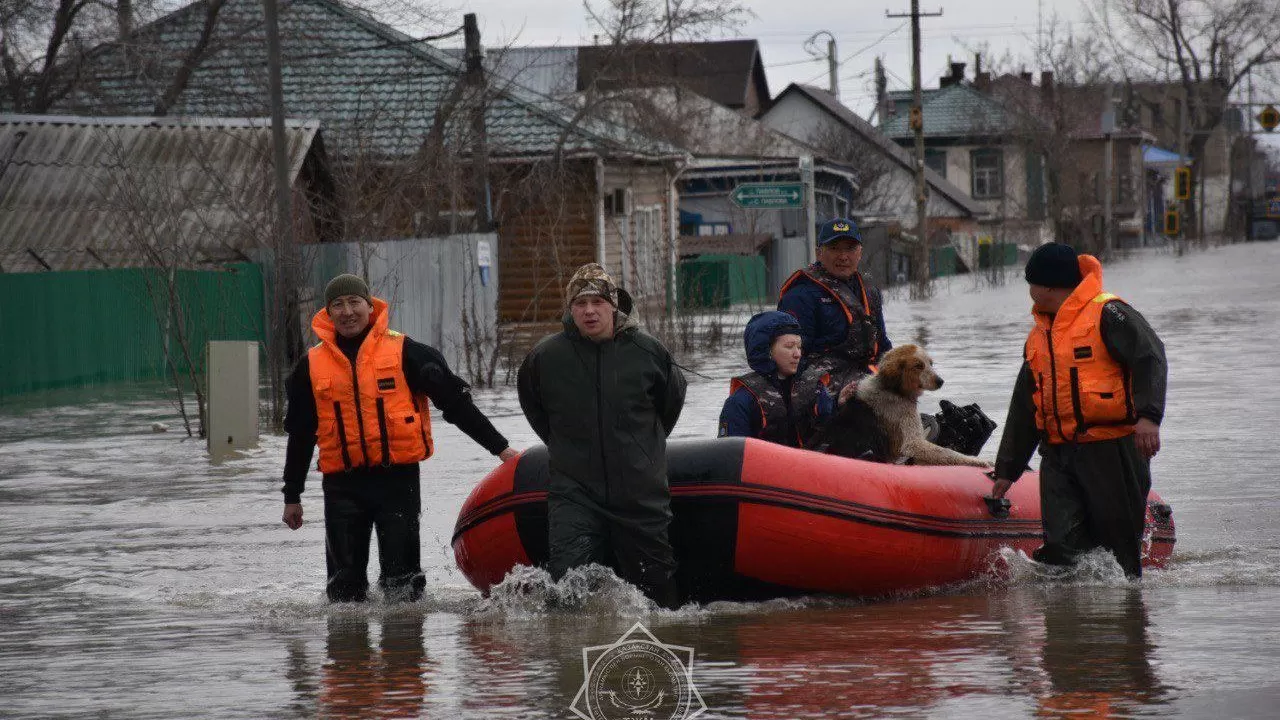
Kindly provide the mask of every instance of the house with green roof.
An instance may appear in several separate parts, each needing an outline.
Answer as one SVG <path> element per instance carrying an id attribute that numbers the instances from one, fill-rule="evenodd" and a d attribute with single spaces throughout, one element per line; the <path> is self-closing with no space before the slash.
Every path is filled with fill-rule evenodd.
<path id="1" fill-rule="evenodd" d="M 970 197 L 988 213 L 982 224 L 995 240 L 1033 246 L 1052 239 L 1047 221 L 1043 159 L 1039 154 L 1027 151 L 1018 134 L 1021 119 L 996 99 L 963 82 L 963 63 L 953 63 L 953 75 L 942 78 L 942 87 L 925 91 L 922 106 L 926 166 L 954 185 L 966 190 Z M 880 128 L 885 135 L 908 150 L 914 150 L 914 134 L 908 122 L 912 98 L 911 91 L 889 92 Z"/>
<path id="2" fill-rule="evenodd" d="M 685 152 L 498 77 L 480 85 L 468 80 L 461 60 L 337 0 L 294 0 L 279 7 L 284 108 L 288 118 L 319 121 L 328 143 L 342 216 L 343 241 L 422 237 L 476 227 L 475 218 L 489 216 L 499 237 L 500 316 L 506 321 L 547 321 L 560 315 L 564 283 L 580 263 L 600 261 L 636 295 L 640 307 L 664 307 L 672 291 L 675 205 L 673 183 L 687 158 Z M 270 115 L 263 10 L 259 0 L 197 1 L 136 30 L 127 43 L 109 43 L 91 51 L 77 63 L 74 90 L 56 107 L 60 114 L 142 116 L 159 112 L 180 117 L 261 117 Z M 475 152 L 484 148 L 488 171 L 478 177 Z M 488 195 L 487 207 L 478 207 L 474 198 Z M 173 80 L 190 72 L 185 84 Z"/>

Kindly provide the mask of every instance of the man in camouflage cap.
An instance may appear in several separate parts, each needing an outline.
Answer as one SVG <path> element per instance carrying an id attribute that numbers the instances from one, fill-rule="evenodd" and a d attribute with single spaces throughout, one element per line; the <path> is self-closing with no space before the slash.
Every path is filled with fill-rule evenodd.
<path id="1" fill-rule="evenodd" d="M 662 606 L 675 608 L 681 599 L 673 579 L 675 563 L 667 532 L 671 517 L 665 445 L 683 407 L 686 381 L 664 346 L 645 332 L 618 306 L 629 307 L 629 299 L 600 265 L 592 263 L 580 267 L 566 287 L 567 310 L 562 331 L 542 339 L 524 360 L 518 375 L 519 400 L 528 422 L 549 449 L 550 467 L 548 506 L 549 572 L 557 581 L 571 568 L 595 563 L 613 568 L 621 578 L 635 585 Z"/>
<path id="2" fill-rule="evenodd" d="M 618 290 L 613 280 L 601 265 L 597 263 L 589 263 L 579 268 L 573 275 L 566 288 L 566 302 L 572 304 L 577 298 L 591 295 L 595 295 L 605 298 L 616 310 L 618 303 Z"/>

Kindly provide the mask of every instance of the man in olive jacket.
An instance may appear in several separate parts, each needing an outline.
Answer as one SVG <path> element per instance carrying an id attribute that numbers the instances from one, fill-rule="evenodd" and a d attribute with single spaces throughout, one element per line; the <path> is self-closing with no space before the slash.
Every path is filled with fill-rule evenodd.
<path id="1" fill-rule="evenodd" d="M 628 314 L 630 301 L 598 263 L 581 266 L 567 286 L 568 313 L 563 320 L 564 330 L 541 340 L 525 359 L 518 374 L 518 394 L 525 417 L 549 449 L 550 487 L 548 502 L 550 573 L 557 581 L 571 568 L 594 563 L 610 567 L 661 605 L 673 608 L 679 601 L 673 578 L 675 563 L 667 532 L 671 517 L 665 442 L 676 423 L 683 406 L 687 383 L 666 349 L 659 341 L 640 330 Z"/>

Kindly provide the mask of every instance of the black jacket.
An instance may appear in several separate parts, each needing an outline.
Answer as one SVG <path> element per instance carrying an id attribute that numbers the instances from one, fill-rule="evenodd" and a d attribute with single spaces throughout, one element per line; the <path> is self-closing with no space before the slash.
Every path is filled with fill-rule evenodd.
<path id="1" fill-rule="evenodd" d="M 564 331 L 544 338 L 526 357 L 517 375 L 520 404 L 532 428 L 548 447 L 550 459 L 550 489 L 553 494 L 619 521 L 641 526 L 670 520 L 670 494 L 667 480 L 665 443 L 682 410 L 687 383 L 666 349 L 659 341 L 638 329 L 626 315 L 619 313 L 620 326 L 612 339 L 598 343 L 582 336 L 568 316 L 564 321 Z"/>
<path id="2" fill-rule="evenodd" d="M 1147 418 L 1158 424 L 1162 422 L 1165 406 L 1167 363 L 1163 343 L 1144 317 L 1126 303 L 1117 300 L 1105 303 L 1100 328 L 1103 342 L 1111 356 L 1129 371 L 1134 411 L 1139 418 Z M 1032 372 L 1024 361 L 1017 378 L 995 464 L 995 474 L 997 478 L 1015 480 L 1021 475 L 1042 439 L 1036 426 Z"/>
<path id="3" fill-rule="evenodd" d="M 451 372 L 444 357 L 435 349 L 406 337 L 403 348 L 402 367 L 409 387 L 414 394 L 425 394 L 442 413 L 444 419 L 456 426 L 491 453 L 496 455 L 508 447 L 507 441 L 475 405 L 471 398 L 469 384 Z M 310 377 L 308 355 L 304 354 L 286 382 L 287 410 L 284 426 L 289 436 L 282 489 L 286 503 L 299 503 L 317 440 L 318 419 Z M 350 340 L 338 336 L 338 344 L 345 354 L 353 360 L 368 331 L 363 335 Z M 387 470 L 394 472 L 397 468 L 393 466 Z M 340 478 L 345 473 L 333 473 Z M 366 469 L 354 469 L 353 473 Z"/>

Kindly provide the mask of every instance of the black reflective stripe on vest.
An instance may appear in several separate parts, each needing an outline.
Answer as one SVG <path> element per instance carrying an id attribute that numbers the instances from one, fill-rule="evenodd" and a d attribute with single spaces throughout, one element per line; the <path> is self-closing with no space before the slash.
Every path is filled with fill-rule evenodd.
<path id="1" fill-rule="evenodd" d="M 382 467 L 389 467 L 391 463 L 384 399 L 381 397 L 376 398 L 376 404 L 378 424 L 381 438 Z"/>
<path id="2" fill-rule="evenodd" d="M 350 456 L 347 445 L 347 439 L 340 402 L 334 401 L 334 409 L 341 452 L 344 464 L 346 470 L 351 470 L 353 465 Z"/>
<path id="3" fill-rule="evenodd" d="M 792 379 L 789 403 L 777 386 L 763 375 L 757 372 L 742 376 L 735 379 L 754 396 L 761 410 L 763 426 L 758 439 L 794 447 L 803 447 L 813 428 L 812 414 L 822 373 L 808 370 Z"/>

